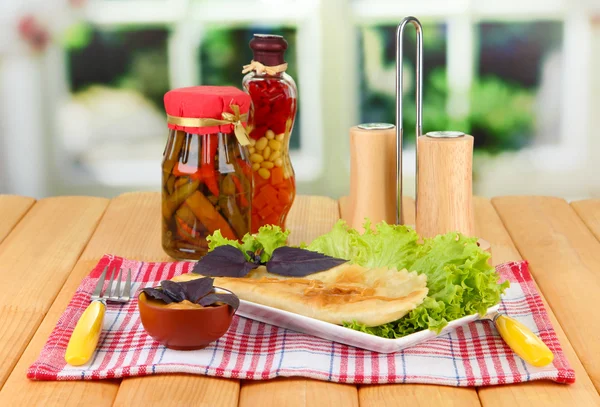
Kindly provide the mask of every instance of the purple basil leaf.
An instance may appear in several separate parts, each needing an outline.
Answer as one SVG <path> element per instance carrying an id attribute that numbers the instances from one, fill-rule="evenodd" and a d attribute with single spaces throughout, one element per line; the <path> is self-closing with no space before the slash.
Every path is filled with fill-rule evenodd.
<path id="1" fill-rule="evenodd" d="M 247 262 L 244 266 L 243 276 L 245 276 L 251 271 L 259 266 L 259 264 L 258 264 Z"/>
<path id="2" fill-rule="evenodd" d="M 238 297 L 232 294 L 218 293 L 211 293 L 200 299 L 199 304 L 205 307 L 212 305 L 218 302 L 224 303 L 230 305 L 235 311 L 239 306 L 240 302 Z"/>
<path id="3" fill-rule="evenodd" d="M 183 288 L 185 295 L 186 299 L 193 303 L 197 303 L 202 297 L 208 294 L 213 291 L 213 278 L 207 277 L 197 279 L 179 283 Z"/>
<path id="4" fill-rule="evenodd" d="M 257 267 L 257 265 L 247 261 L 243 253 L 238 249 L 230 245 L 218 246 L 199 260 L 193 268 L 192 272 L 206 276 L 221 277 L 244 277 L 251 270 Z"/>
<path id="5" fill-rule="evenodd" d="M 271 273 L 293 277 L 303 277 L 318 272 L 324 271 L 347 262 L 347 260 L 332 257 L 315 252 L 299 248 L 283 246 L 274 250 L 271 259 L 266 263 L 267 270 Z"/>
<path id="6" fill-rule="evenodd" d="M 173 301 L 163 290 L 149 287 L 150 288 L 145 288 L 142 290 L 148 297 L 165 302 L 167 304 L 172 303 Z"/>
<path id="7" fill-rule="evenodd" d="M 175 302 L 181 302 L 186 299 L 186 295 L 183 287 L 178 283 L 173 281 L 167 280 L 161 281 L 162 290 Z"/>

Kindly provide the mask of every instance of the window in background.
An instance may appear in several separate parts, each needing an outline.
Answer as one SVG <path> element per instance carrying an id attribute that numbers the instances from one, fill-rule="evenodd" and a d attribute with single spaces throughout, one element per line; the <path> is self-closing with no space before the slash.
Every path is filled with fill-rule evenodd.
<path id="1" fill-rule="evenodd" d="M 475 137 L 475 147 L 493 152 L 505 150 L 515 150 L 533 144 L 556 143 L 560 138 L 561 102 L 562 76 L 562 42 L 563 24 L 559 22 L 495 23 L 482 23 L 478 24 L 479 48 L 478 69 L 472 85 L 472 100 L 469 120 L 472 133 Z"/>
<path id="2" fill-rule="evenodd" d="M 248 45 L 254 34 L 265 34 L 282 35 L 289 44 L 285 56 L 288 67 L 287 73 L 293 77 L 299 90 L 300 88 L 298 70 L 296 46 L 296 28 L 263 27 L 259 28 L 232 28 L 224 29 L 212 28 L 207 30 L 203 36 L 200 52 L 200 83 L 205 85 L 228 86 L 234 86 L 240 88 L 243 76 L 241 68 L 252 60 L 252 52 Z M 290 146 L 292 150 L 300 148 L 301 121 L 300 116 L 301 106 L 299 105 L 296 119 L 290 140 Z"/>
<path id="3" fill-rule="evenodd" d="M 148 175 L 161 159 L 166 129 L 163 104 L 163 95 L 169 88 L 168 55 L 167 51 L 168 29 L 144 26 L 138 29 L 121 27 L 102 28 L 86 25 L 66 46 L 65 53 L 67 73 L 66 84 L 70 92 L 68 99 L 58 109 L 58 134 L 62 147 L 59 163 L 67 179 L 89 185 L 90 180 L 109 186 L 142 185 L 152 184 Z"/>
<path id="4" fill-rule="evenodd" d="M 163 109 L 163 95 L 169 89 L 168 78 L 167 43 L 169 30 L 160 28 L 134 30 L 90 28 L 86 43 L 82 46 L 68 50 L 69 70 L 69 80 L 72 93 L 83 92 L 92 85 L 99 85 L 125 89 L 131 89 L 139 93 L 149 100 L 159 109 Z"/>
<path id="5" fill-rule="evenodd" d="M 300 97 L 297 118 L 291 138 L 292 159 L 296 164 L 296 180 L 309 182 L 321 174 L 323 136 L 320 125 L 320 48 L 312 43 L 316 40 L 320 41 L 319 0 L 301 2 L 289 1 L 286 7 L 269 7 L 261 0 L 246 0 L 237 4 L 233 12 L 228 1 L 210 0 L 90 0 L 84 21 L 76 29 L 70 30 L 70 40 L 52 55 L 47 71 L 54 77 L 60 76 L 48 92 L 53 103 L 50 115 L 53 127 L 53 166 L 57 173 L 51 180 L 52 193 L 87 194 L 113 196 L 128 189 L 158 189 L 160 174 L 156 173 L 164 149 L 166 126 L 162 97 L 171 88 L 199 85 L 230 85 L 241 87 L 242 67 L 253 59 L 248 44 L 253 33 L 271 33 L 284 35 L 290 45 L 285 57 L 289 63 L 288 73 L 296 80 Z"/>
<path id="6" fill-rule="evenodd" d="M 396 44 L 396 25 L 389 26 L 360 27 L 360 122 L 378 122 L 395 123 L 395 66 Z M 424 132 L 428 131 L 448 128 L 448 121 L 445 109 L 447 96 L 446 75 L 446 56 L 447 42 L 445 24 L 430 22 L 422 22 L 425 34 L 423 48 L 424 57 L 423 68 L 423 116 Z M 416 124 L 415 109 L 415 71 L 416 41 L 414 29 L 410 25 L 404 33 L 404 56 L 403 123 L 405 140 L 409 144 L 414 144 L 414 129 Z"/>
<path id="7" fill-rule="evenodd" d="M 474 51 L 475 60 L 462 63 L 475 65 L 468 98 L 469 109 L 465 117 L 453 118 L 448 112 L 448 97 L 452 88 L 446 70 L 448 41 L 446 25 L 441 23 L 423 22 L 424 38 L 423 107 L 423 132 L 446 129 L 456 129 L 472 134 L 475 138 L 475 148 L 479 151 L 496 152 L 519 149 L 533 143 L 541 144 L 555 142 L 560 138 L 561 100 L 555 96 L 560 94 L 562 85 L 561 50 L 563 26 L 561 22 L 499 23 L 480 23 L 474 32 L 478 46 Z M 360 92 L 361 122 L 395 122 L 395 26 L 361 27 Z M 415 31 L 410 25 L 405 32 L 404 45 L 404 133 L 406 144 L 414 143 L 415 111 Z"/>

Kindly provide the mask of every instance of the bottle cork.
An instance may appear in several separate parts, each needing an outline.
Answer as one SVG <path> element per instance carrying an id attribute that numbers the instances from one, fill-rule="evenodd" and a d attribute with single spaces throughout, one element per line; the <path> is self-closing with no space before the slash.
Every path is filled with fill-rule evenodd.
<path id="1" fill-rule="evenodd" d="M 418 233 L 423 237 L 432 237 L 450 232 L 457 231 L 467 236 L 475 236 L 475 227 L 472 194 L 472 175 L 473 137 L 459 132 L 432 132 L 418 138 L 417 157 L 417 177 L 416 228 Z"/>
<path id="2" fill-rule="evenodd" d="M 350 226 L 364 233 L 364 222 L 367 217 L 373 225 L 383 220 L 393 225 L 396 218 L 396 204 L 394 191 L 396 190 L 396 137 L 394 125 L 381 123 L 371 123 L 355 126 L 350 129 L 350 152 L 351 162 L 349 212 L 348 221 Z"/>

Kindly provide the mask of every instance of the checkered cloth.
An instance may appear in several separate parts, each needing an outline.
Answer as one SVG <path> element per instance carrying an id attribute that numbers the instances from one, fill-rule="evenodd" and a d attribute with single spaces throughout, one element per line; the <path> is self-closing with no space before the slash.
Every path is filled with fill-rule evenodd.
<path id="1" fill-rule="evenodd" d="M 176 351 L 165 348 L 145 333 L 138 314 L 136 299 L 124 305 L 109 304 L 97 350 L 88 364 L 78 367 L 66 365 L 64 358 L 67 343 L 79 317 L 87 306 L 99 276 L 105 266 L 131 268 L 136 292 L 143 287 L 158 285 L 160 281 L 191 270 L 193 263 L 145 263 L 106 255 L 84 280 L 54 329 L 38 359 L 28 370 L 28 378 L 36 380 L 93 380 L 178 372 L 230 378 L 263 380 L 281 376 L 301 376 L 322 380 L 347 383 L 426 383 L 457 386 L 481 386 L 546 379 L 562 383 L 574 383 L 575 375 L 564 354 L 531 278 L 526 262 L 509 263 L 496 267 L 502 278 L 510 280 L 512 286 L 505 294 L 500 310 L 525 324 L 541 337 L 555 355 L 553 364 L 540 369 L 527 364 L 513 353 L 505 344 L 490 321 L 480 321 L 461 327 L 450 333 L 394 354 L 382 354 L 352 347 L 236 316 L 228 332 L 220 339 L 204 349 L 195 351 Z"/>

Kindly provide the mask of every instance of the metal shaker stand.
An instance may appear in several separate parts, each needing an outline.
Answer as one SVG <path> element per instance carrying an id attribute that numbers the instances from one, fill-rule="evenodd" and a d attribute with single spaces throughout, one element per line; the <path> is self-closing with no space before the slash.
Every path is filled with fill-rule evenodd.
<path id="1" fill-rule="evenodd" d="M 403 194 L 402 189 L 402 162 L 403 140 L 403 105 L 402 101 L 403 73 L 403 37 L 405 28 L 408 23 L 412 23 L 416 30 L 417 47 L 416 52 L 416 129 L 415 148 L 417 148 L 418 140 L 422 133 L 422 76 L 423 32 L 421 24 L 415 17 L 405 17 L 398 26 L 396 32 L 396 140 L 396 152 L 397 156 L 396 167 L 396 224 L 402 224 L 402 198 Z M 415 171 L 415 176 L 418 176 L 417 171 Z M 418 151 L 416 154 L 418 160 Z"/>
<path id="2" fill-rule="evenodd" d="M 418 209 L 419 191 L 419 139 L 422 135 L 422 96 L 423 74 L 422 70 L 423 66 L 423 31 L 422 26 L 417 18 L 410 16 L 403 19 L 397 28 L 396 33 L 396 145 L 397 162 L 396 160 L 396 224 L 403 224 L 402 213 L 402 198 L 403 194 L 402 185 L 402 163 L 403 141 L 403 114 L 402 110 L 403 104 L 402 98 L 403 76 L 403 37 L 406 26 L 410 23 L 416 28 L 416 82 L 416 90 L 415 94 L 416 102 L 416 108 L 415 151 L 416 156 L 415 181 L 415 204 Z M 465 133 L 454 131 L 437 131 L 433 132 L 429 132 L 424 136 L 432 138 L 459 138 L 465 136 Z M 415 210 L 415 215 L 418 220 L 419 215 L 419 210 Z M 467 228 L 462 232 L 469 232 L 471 228 Z M 467 218 L 472 217 L 472 214 L 466 214 Z M 420 223 L 415 219 L 415 226 Z"/>

